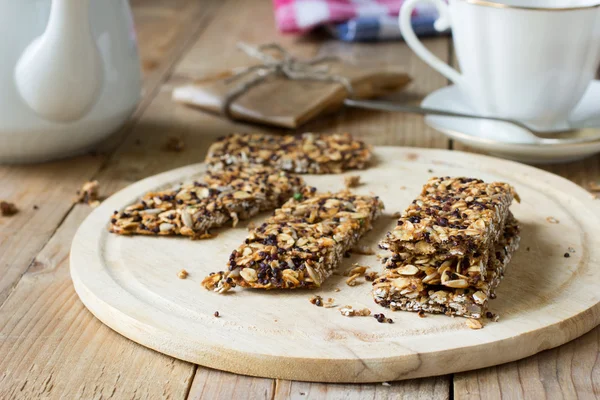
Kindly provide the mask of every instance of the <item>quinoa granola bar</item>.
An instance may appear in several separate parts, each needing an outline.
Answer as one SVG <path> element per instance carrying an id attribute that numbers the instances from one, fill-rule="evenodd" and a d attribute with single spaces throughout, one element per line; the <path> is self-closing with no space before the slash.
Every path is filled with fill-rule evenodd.
<path id="1" fill-rule="evenodd" d="M 315 188 L 305 188 L 302 198 L 296 196 L 285 204 L 260 226 L 253 230 L 242 245 L 232 253 L 229 259 L 227 271 L 213 273 L 204 279 L 203 287 L 222 293 L 236 286 L 251 288 L 272 289 L 317 288 L 330 276 L 340 263 L 345 253 L 353 247 L 364 234 L 372 228 L 372 223 L 380 214 L 384 205 L 378 197 L 356 195 L 346 191 L 333 194 L 329 193 L 317 194 Z"/>
<path id="2" fill-rule="evenodd" d="M 362 141 L 354 140 L 350 134 L 322 134 L 306 133 L 298 136 L 270 135 L 255 133 L 237 133 L 223 137 L 211 146 L 205 161 L 211 169 L 220 169 L 226 166 L 236 164 L 250 164 L 269 165 L 286 171 L 304 174 L 316 174 L 339 173 L 349 169 L 364 169 L 372 157 L 371 148 Z"/>
<path id="3" fill-rule="evenodd" d="M 396 254 L 424 255 L 446 258 L 457 256 L 469 256 L 473 259 L 477 258 L 477 253 L 484 254 L 486 250 L 496 242 L 503 230 L 513 198 L 520 200 L 512 187 L 505 183 L 484 183 L 482 180 L 462 177 L 458 178 L 445 177 L 443 178 L 431 178 L 424 186 L 421 193 L 399 218 L 397 225 L 380 243 L 380 247 L 391 251 Z M 480 263 L 481 274 L 485 275 L 486 260 Z"/>
<path id="4" fill-rule="evenodd" d="M 473 318 L 480 318 L 486 314 L 489 299 L 495 297 L 495 291 L 502 279 L 513 254 L 517 249 L 520 241 L 518 222 L 511 215 L 499 240 L 495 245 L 488 262 L 488 274 L 484 282 L 477 287 L 450 287 L 439 284 L 428 284 L 418 277 L 405 275 L 400 267 L 387 270 L 384 276 L 374 282 L 373 295 L 375 302 L 383 306 L 396 310 L 447 314 Z M 458 280 L 456 276 L 450 276 L 453 280 Z"/>
<path id="5" fill-rule="evenodd" d="M 245 220 L 263 211 L 277 208 L 305 186 L 300 177 L 265 166 L 230 166 L 218 171 L 207 172 L 203 182 L 195 182 L 172 189 L 148 193 L 138 202 L 113 215 L 110 222 L 109 230 L 114 233 L 125 235 L 181 235 L 196 238 L 210 237 L 209 229 L 222 226 L 232 220 L 234 227 L 239 220 Z"/>

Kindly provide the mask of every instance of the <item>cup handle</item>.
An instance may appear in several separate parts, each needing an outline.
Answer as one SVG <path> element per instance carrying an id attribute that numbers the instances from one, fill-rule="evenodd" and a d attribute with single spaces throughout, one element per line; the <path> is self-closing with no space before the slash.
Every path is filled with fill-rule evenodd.
<path id="1" fill-rule="evenodd" d="M 457 71 L 441 60 L 427 49 L 416 36 L 412 27 L 411 17 L 416 6 L 420 1 L 432 3 L 437 9 L 440 17 L 434 22 L 434 28 L 438 31 L 443 31 L 451 27 L 451 24 L 448 6 L 443 0 L 407 0 L 402 5 L 399 16 L 399 26 L 403 38 L 410 48 L 425 62 L 455 84 L 461 87 L 463 80 L 462 75 Z"/>

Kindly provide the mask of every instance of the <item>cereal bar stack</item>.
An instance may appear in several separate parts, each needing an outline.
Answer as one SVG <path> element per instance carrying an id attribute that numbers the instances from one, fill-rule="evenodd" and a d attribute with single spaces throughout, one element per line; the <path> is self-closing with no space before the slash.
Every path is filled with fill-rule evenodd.
<path id="1" fill-rule="evenodd" d="M 519 225 L 508 208 L 514 199 L 519 200 L 513 188 L 505 183 L 486 183 L 479 179 L 442 177 L 430 179 L 423 188 L 421 193 L 399 218 L 397 225 L 380 244 L 381 248 L 392 251 L 392 255 L 384 260 L 385 274 L 374 282 L 373 297 L 378 304 L 397 310 L 437 313 L 475 318 L 480 318 L 486 314 L 488 299 L 495 297 L 495 290 L 503 276 L 507 265 L 519 243 Z"/>

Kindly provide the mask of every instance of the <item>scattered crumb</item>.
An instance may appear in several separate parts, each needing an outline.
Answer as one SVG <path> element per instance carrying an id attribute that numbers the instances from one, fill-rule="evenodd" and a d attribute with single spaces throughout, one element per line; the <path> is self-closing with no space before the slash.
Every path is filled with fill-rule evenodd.
<path id="1" fill-rule="evenodd" d="M 406 188 L 406 186 L 400 186 L 399 189 L 401 190 L 405 190 Z"/>
<path id="2" fill-rule="evenodd" d="M 428 169 L 428 173 L 433 173 L 434 171 L 432 169 Z"/>
<path id="3" fill-rule="evenodd" d="M 571 255 L 567 252 L 565 253 L 564 253 L 563 257 L 565 258 L 569 258 L 570 256 Z"/>
<path id="4" fill-rule="evenodd" d="M 15 204 L 13 203 L 8 202 L 4 201 L 0 201 L 0 211 L 3 217 L 4 216 L 11 216 L 15 215 L 19 211 Z"/>
<path id="5" fill-rule="evenodd" d="M 382 385 L 387 387 L 391 387 L 391 384 L 387 382 L 382 382 Z"/>
<path id="6" fill-rule="evenodd" d="M 206 232 L 204 233 L 200 234 L 202 235 L 192 237 L 193 240 L 200 239 L 210 239 L 214 238 L 218 236 L 218 233 L 214 233 Z"/>
<path id="7" fill-rule="evenodd" d="M 393 218 L 397 219 L 401 217 L 402 213 L 401 215 L 401 212 L 396 212 L 392 214 L 392 218 Z"/>
<path id="8" fill-rule="evenodd" d="M 92 181 L 89 181 L 83 184 L 82 188 L 76 192 L 77 196 L 75 199 L 75 203 L 81 203 L 90 205 L 92 207 L 96 207 L 100 204 L 99 197 L 99 182 L 96 180 Z"/>
<path id="9" fill-rule="evenodd" d="M 169 137 L 163 148 L 167 151 L 176 152 L 180 152 L 184 150 L 185 144 L 182 138 L 176 137 Z"/>
<path id="10" fill-rule="evenodd" d="M 425 312 L 423 310 L 419 310 L 417 314 L 420 318 L 426 318 Z"/>
<path id="11" fill-rule="evenodd" d="M 482 323 L 478 320 L 474 319 L 467 319 L 466 321 L 466 325 L 471 329 L 475 330 L 479 329 L 482 329 L 483 327 Z"/>
<path id="12" fill-rule="evenodd" d="M 373 271 L 373 272 L 366 273 L 364 276 L 365 276 L 365 280 L 371 282 L 375 281 L 378 277 L 378 273 Z"/>
<path id="13" fill-rule="evenodd" d="M 317 295 L 313 295 L 313 296 L 309 298 L 309 302 L 319 307 L 322 307 L 323 305 L 323 301 L 322 297 Z"/>
<path id="14" fill-rule="evenodd" d="M 347 305 L 345 306 L 340 308 L 340 313 L 344 316 L 350 317 L 357 316 L 368 316 L 372 313 L 371 312 L 368 308 L 364 308 L 359 310 L 355 310 L 352 306 Z"/>
<path id="15" fill-rule="evenodd" d="M 526 250 L 527 251 L 529 252 L 530 251 L 530 247 L 527 247 Z"/>
<path id="16" fill-rule="evenodd" d="M 332 298 L 328 298 L 326 302 L 323 303 L 323 307 L 326 308 L 333 308 L 337 306 L 335 303 L 335 300 Z"/>
<path id="17" fill-rule="evenodd" d="M 419 155 L 415 153 L 409 153 L 406 155 L 406 159 L 410 161 L 414 161 L 418 159 L 419 157 Z"/>
<path id="18" fill-rule="evenodd" d="M 334 292 L 339 292 L 342 290 L 340 288 L 336 288 L 335 287 Z"/>
<path id="19" fill-rule="evenodd" d="M 393 323 L 393 320 L 390 318 L 386 318 L 386 316 L 382 313 L 378 314 L 374 314 L 373 317 L 380 323 Z"/>
<path id="20" fill-rule="evenodd" d="M 499 315 L 497 314 L 495 314 L 489 311 L 487 311 L 485 316 L 486 316 L 487 319 L 493 321 L 493 322 L 497 322 L 499 319 Z"/>
<path id="21" fill-rule="evenodd" d="M 349 286 L 355 286 L 359 284 L 360 282 L 356 280 L 356 279 L 362 275 L 359 274 L 355 274 L 351 276 L 346 280 L 346 284 Z"/>
<path id="22" fill-rule="evenodd" d="M 218 317 L 216 318 L 220 317 L 220 315 L 219 311 L 215 311 L 214 313 L 214 317 Z M 275 322 L 277 322 L 276 319 Z"/>
<path id="23" fill-rule="evenodd" d="M 546 221 L 553 224 L 558 224 L 559 222 L 560 221 L 555 218 L 550 216 L 548 217 L 546 217 Z"/>
<path id="24" fill-rule="evenodd" d="M 188 273 L 185 269 L 181 269 L 183 270 L 179 271 L 178 275 L 177 275 L 179 279 L 185 279 L 187 278 L 189 274 Z"/>
<path id="25" fill-rule="evenodd" d="M 33 205 L 33 209 L 36 210 L 40 209 L 39 208 L 39 206 L 35 205 Z"/>
<path id="26" fill-rule="evenodd" d="M 274 321 L 275 323 L 279 321 L 275 319 Z"/>
<path id="27" fill-rule="evenodd" d="M 568 249 L 567 249 L 569 253 L 574 253 L 576 252 L 574 248 L 572 247 L 568 247 Z"/>
<path id="28" fill-rule="evenodd" d="M 304 392 L 299 392 L 300 395 L 303 396 L 307 393 Z"/>
<path id="29" fill-rule="evenodd" d="M 352 175 L 344 178 L 344 183 L 346 188 L 353 188 L 357 187 L 361 184 L 359 175 Z"/>
<path id="30" fill-rule="evenodd" d="M 366 266 L 362 266 L 355 263 L 354 265 L 353 263 L 353 268 L 349 270 L 344 273 L 344 276 L 350 276 L 357 275 L 361 276 L 365 274 L 366 270 L 370 267 Z"/>
<path id="31" fill-rule="evenodd" d="M 371 248 L 367 246 L 361 245 L 355 245 L 351 250 L 351 252 L 355 254 L 366 255 L 374 255 L 375 251 Z"/>
<path id="32" fill-rule="evenodd" d="M 593 181 L 589 181 L 587 186 L 588 190 L 593 191 L 595 192 L 600 191 L 600 184 Z"/>

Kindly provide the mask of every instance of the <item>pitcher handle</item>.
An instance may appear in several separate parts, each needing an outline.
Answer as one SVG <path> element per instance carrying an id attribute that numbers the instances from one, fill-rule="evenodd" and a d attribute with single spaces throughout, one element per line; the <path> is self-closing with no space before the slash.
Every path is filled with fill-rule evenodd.
<path id="1" fill-rule="evenodd" d="M 455 84 L 461 87 L 463 80 L 463 76 L 456 70 L 441 60 L 426 48 L 417 37 L 413 29 L 411 21 L 411 17 L 415 8 L 419 2 L 428 2 L 434 5 L 437 9 L 439 16 L 434 24 L 434 28 L 438 31 L 443 31 L 451 27 L 451 23 L 448 6 L 443 0 L 407 0 L 402 5 L 399 16 L 399 26 L 403 38 L 410 48 L 425 62 Z"/>

